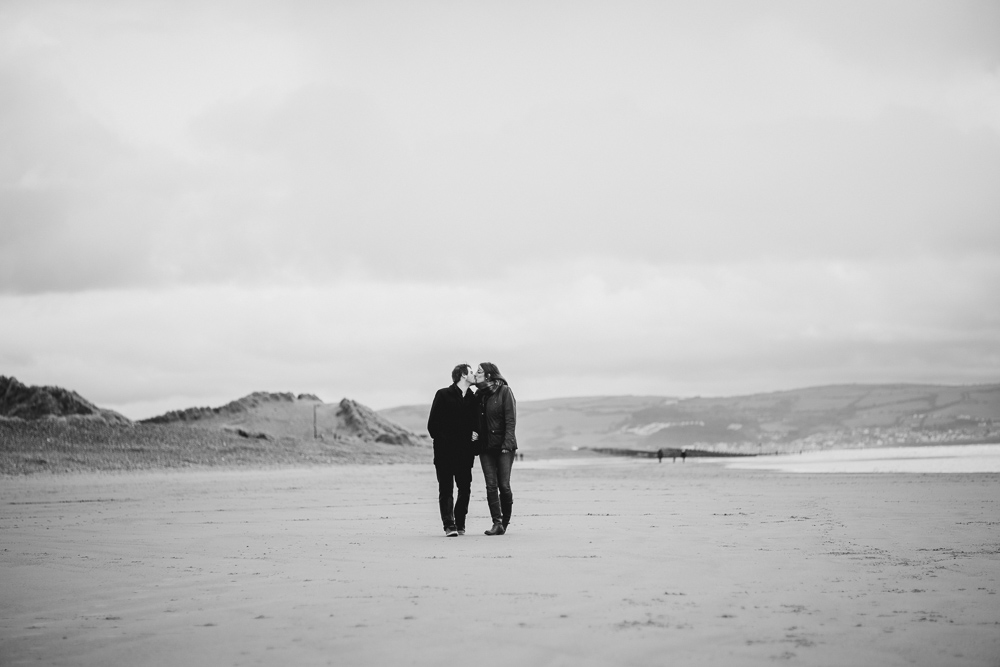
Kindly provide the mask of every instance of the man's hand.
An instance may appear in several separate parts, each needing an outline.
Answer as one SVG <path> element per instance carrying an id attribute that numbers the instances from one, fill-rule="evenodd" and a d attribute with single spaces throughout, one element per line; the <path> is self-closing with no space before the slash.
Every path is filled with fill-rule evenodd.
<path id="1" fill-rule="evenodd" d="M 472 441 L 474 442 L 478 440 L 478 433 L 474 431 L 472 433 Z"/>

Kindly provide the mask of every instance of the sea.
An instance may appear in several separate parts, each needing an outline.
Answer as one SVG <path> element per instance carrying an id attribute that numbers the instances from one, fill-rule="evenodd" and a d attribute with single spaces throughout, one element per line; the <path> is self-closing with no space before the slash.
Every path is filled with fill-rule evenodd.
<path id="1" fill-rule="evenodd" d="M 672 465 L 721 465 L 729 468 L 753 470 L 769 470 L 793 473 L 942 473 L 1000 473 L 1000 444 L 967 444 L 963 445 L 932 445 L 842 449 L 807 452 L 798 454 L 765 455 L 746 457 L 690 457 L 682 464 L 679 459 Z M 560 469 L 587 466 L 623 466 L 646 465 L 655 459 L 620 456 L 613 457 L 549 458 L 533 459 L 529 452 L 525 461 L 516 463 L 518 468 L 541 469 Z"/>
<path id="2" fill-rule="evenodd" d="M 797 473 L 1000 473 L 1000 444 L 969 444 L 965 445 L 938 445 L 847 449 L 806 452 L 799 454 L 768 455 L 749 458 L 729 458 L 718 461 L 729 468 L 756 470 L 772 470 Z"/>

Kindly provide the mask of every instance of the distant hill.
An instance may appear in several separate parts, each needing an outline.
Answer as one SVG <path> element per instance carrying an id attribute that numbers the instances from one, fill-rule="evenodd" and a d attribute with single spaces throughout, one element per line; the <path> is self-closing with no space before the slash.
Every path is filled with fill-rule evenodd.
<path id="1" fill-rule="evenodd" d="M 526 452 L 532 449 L 613 448 L 650 451 L 681 448 L 748 453 L 808 450 L 887 445 L 1000 441 L 1000 385 L 962 386 L 918 385 L 838 385 L 733 397 L 683 399 L 645 396 L 590 397 L 518 402 L 518 440 Z M 429 405 L 411 405 L 379 411 L 382 415 L 414 431 L 425 432 Z"/>
<path id="2" fill-rule="evenodd" d="M 653 396 L 602 396 L 551 399 L 538 401 L 517 401 L 517 435 L 520 444 L 523 440 L 525 449 L 568 449 L 575 447 L 619 446 L 628 447 L 635 444 L 635 438 L 626 433 L 619 433 L 619 428 L 637 412 L 677 400 Z M 425 433 L 430 404 L 395 407 L 378 411 L 381 415 L 413 431 Z"/>
<path id="3" fill-rule="evenodd" d="M 13 377 L 0 376 L 0 416 L 28 420 L 51 418 L 98 420 L 109 424 L 128 425 L 132 423 L 129 419 L 114 411 L 100 408 L 87 400 L 74 391 L 52 386 L 26 386 Z"/>

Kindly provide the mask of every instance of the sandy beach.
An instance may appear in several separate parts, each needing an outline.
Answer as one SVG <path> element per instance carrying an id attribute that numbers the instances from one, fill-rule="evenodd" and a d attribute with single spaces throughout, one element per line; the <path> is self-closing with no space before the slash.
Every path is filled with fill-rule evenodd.
<path id="1" fill-rule="evenodd" d="M 489 522 L 477 465 L 468 536 L 444 538 L 437 515 L 433 466 L 412 464 L 301 469 L 9 477 L 0 480 L 0 661 L 4 665 L 537 665 L 1000 665 L 1000 477 L 995 474 L 817 474 L 731 469 L 724 465 L 616 458 L 599 462 L 525 462 L 514 466 L 515 519 L 507 536 L 485 537 Z"/>

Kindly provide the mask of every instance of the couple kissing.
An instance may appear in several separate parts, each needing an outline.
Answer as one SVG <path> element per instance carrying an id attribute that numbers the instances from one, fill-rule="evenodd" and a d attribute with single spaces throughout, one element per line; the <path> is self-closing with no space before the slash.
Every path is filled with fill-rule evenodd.
<path id="1" fill-rule="evenodd" d="M 495 364 L 483 361 L 474 371 L 470 364 L 460 364 L 452 370 L 452 384 L 437 391 L 429 415 L 427 429 L 433 441 L 434 460 L 439 490 L 439 507 L 445 535 L 451 537 L 464 535 L 471 494 L 472 471 L 477 455 L 483 472 L 489 509 L 493 524 L 485 533 L 491 537 L 507 533 L 511 517 L 513 498 L 510 485 L 510 477 L 517 447 L 515 432 L 516 420 L 516 401 L 508 383 Z M 453 494 L 457 487 L 457 499 Z"/>

